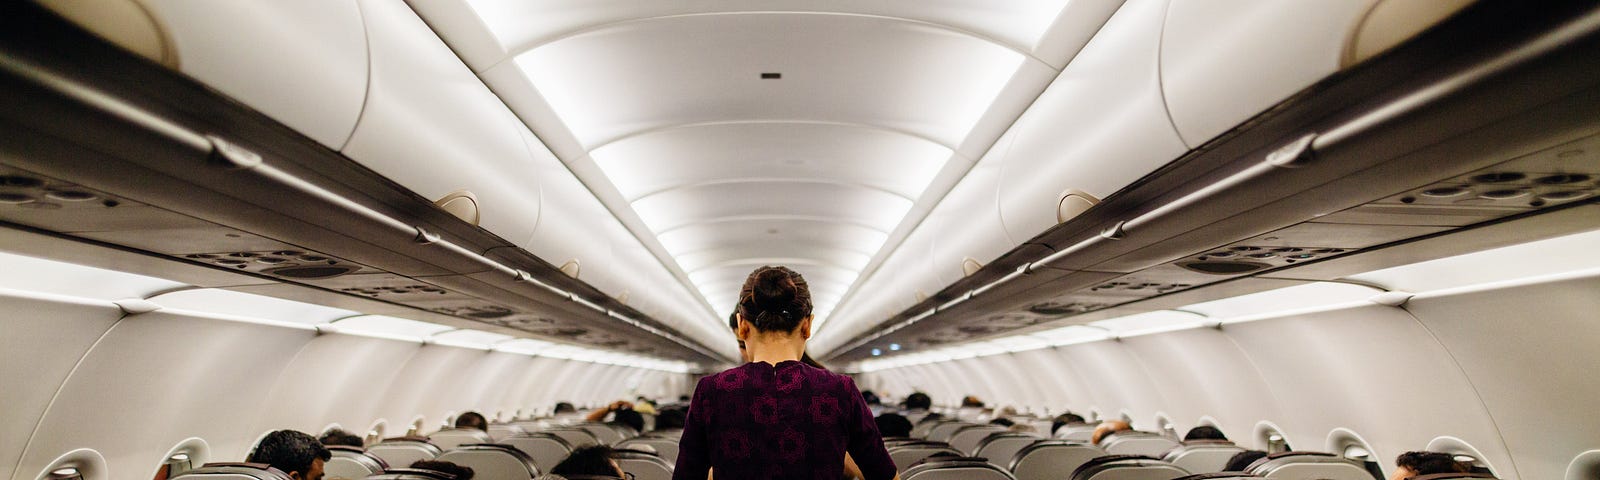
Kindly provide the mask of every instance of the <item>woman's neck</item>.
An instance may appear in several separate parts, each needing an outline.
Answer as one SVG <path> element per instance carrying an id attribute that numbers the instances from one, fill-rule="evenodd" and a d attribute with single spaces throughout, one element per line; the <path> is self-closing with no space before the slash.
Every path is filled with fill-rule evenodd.
<path id="1" fill-rule="evenodd" d="M 764 362 L 774 365 L 784 361 L 800 361 L 805 348 L 805 339 L 798 335 L 790 333 L 765 333 L 757 332 L 746 339 L 746 348 L 751 353 L 751 362 Z"/>

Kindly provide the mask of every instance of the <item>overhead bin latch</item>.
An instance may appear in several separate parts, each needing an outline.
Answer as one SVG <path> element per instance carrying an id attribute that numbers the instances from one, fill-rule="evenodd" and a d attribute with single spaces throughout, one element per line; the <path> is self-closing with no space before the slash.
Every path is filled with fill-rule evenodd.
<path id="1" fill-rule="evenodd" d="M 208 134 L 204 136 L 210 144 L 211 148 L 209 160 L 219 165 L 232 169 L 245 170 L 255 168 L 263 163 L 262 157 L 258 154 L 238 145 L 225 140 L 215 135 Z"/>
<path id="2" fill-rule="evenodd" d="M 1284 168 L 1298 168 L 1314 160 L 1314 155 L 1313 143 L 1319 135 L 1312 133 L 1307 134 L 1284 146 L 1268 154 L 1267 159 L 1272 165 Z"/>

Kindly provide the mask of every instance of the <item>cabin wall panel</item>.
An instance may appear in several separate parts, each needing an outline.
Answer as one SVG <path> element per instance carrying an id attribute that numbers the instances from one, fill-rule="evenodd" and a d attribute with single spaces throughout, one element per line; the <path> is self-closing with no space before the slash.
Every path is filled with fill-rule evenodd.
<path id="1" fill-rule="evenodd" d="M 1160 334 L 1125 338 L 1121 342 L 1124 348 L 1142 360 L 1154 385 L 1170 401 L 1161 406 L 1181 434 L 1194 426 L 1202 416 L 1212 416 L 1220 428 L 1237 436 L 1253 429 L 1257 421 L 1266 418 L 1281 418 L 1283 414 L 1270 387 L 1257 372 L 1251 360 L 1234 342 L 1216 329 L 1191 329 Z M 1153 420 L 1153 413 L 1135 418 L 1142 422 Z"/>
<path id="2" fill-rule="evenodd" d="M 1137 358 L 1117 342 L 1091 342 L 1067 346 L 1058 350 L 1064 365 L 1070 365 L 1082 375 L 1091 406 L 1097 408 L 1104 418 L 1113 419 L 1118 417 L 1122 411 L 1127 410 L 1133 415 L 1135 428 L 1142 429 L 1154 428 L 1148 422 L 1155 412 L 1163 410 L 1169 402 L 1165 400 Z"/>
<path id="3" fill-rule="evenodd" d="M 77 364 L 91 348 L 122 316 L 122 312 L 109 302 L 70 299 L 0 289 L 0 309 L 8 313 L 0 317 L 0 382 L 0 400 L 4 413 L 0 418 L 0 478 L 11 479 L 27 444 L 61 386 Z M 17 475 L 31 480 L 36 471 L 28 471 Z"/>
<path id="4" fill-rule="evenodd" d="M 386 435 L 399 436 L 413 416 L 407 415 L 385 417 L 383 405 L 389 399 L 384 394 L 395 381 L 401 369 L 421 348 L 420 344 L 351 335 L 319 335 L 307 344 L 293 359 L 278 378 L 267 397 L 262 414 L 253 431 L 294 428 L 311 433 L 329 423 L 338 423 L 354 434 L 365 435 L 364 429 L 380 417 L 388 422 Z"/>
<path id="5" fill-rule="evenodd" d="M 1516 474 L 1525 479 L 1563 478 L 1568 463 L 1580 453 L 1600 446 L 1600 423 L 1593 420 L 1595 398 L 1600 398 L 1600 378 L 1594 370 L 1600 363 L 1600 351 L 1594 347 L 1600 336 L 1600 294 L 1600 272 L 1590 271 L 1580 275 L 1487 291 L 1418 296 L 1405 305 L 1447 347 L 1471 381 L 1498 426 L 1515 463 Z M 1497 462 L 1493 465 L 1505 476 L 1509 467 Z"/>

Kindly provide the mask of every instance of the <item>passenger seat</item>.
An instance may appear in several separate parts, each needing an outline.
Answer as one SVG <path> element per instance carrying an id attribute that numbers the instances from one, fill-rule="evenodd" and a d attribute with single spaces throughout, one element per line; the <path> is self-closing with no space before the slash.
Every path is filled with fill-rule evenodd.
<path id="1" fill-rule="evenodd" d="M 602 444 L 607 445 L 614 445 L 625 439 L 624 433 L 609 425 L 601 423 L 584 423 L 576 426 L 588 432 L 592 435 Z"/>
<path id="2" fill-rule="evenodd" d="M 925 462 L 913 466 L 906 470 L 901 476 L 903 480 L 1016 480 L 1010 473 L 989 463 L 985 459 L 966 457 L 944 458 L 928 458 Z"/>
<path id="3" fill-rule="evenodd" d="M 1155 458 L 1141 455 L 1110 455 L 1093 459 L 1075 469 L 1068 479 L 1073 480 L 1171 480 L 1190 475 L 1190 473 L 1171 464 Z"/>
<path id="4" fill-rule="evenodd" d="M 976 426 L 977 424 L 959 421 L 952 421 L 939 424 L 930 430 L 927 435 L 926 440 L 944 442 L 948 443 L 951 437 L 958 431 L 969 426 Z"/>
<path id="5" fill-rule="evenodd" d="M 1248 471 L 1266 478 L 1295 480 L 1304 479 L 1333 480 L 1372 480 L 1372 474 L 1367 471 L 1361 463 L 1329 453 L 1319 452 L 1289 451 L 1272 454 L 1251 464 Z"/>
<path id="6" fill-rule="evenodd" d="M 1029 445 L 1043 440 L 1036 436 L 1025 433 L 1001 432 L 990 434 L 979 442 L 975 450 L 974 457 L 986 458 L 992 464 L 1008 471 L 1012 461 L 1018 452 Z"/>
<path id="7" fill-rule="evenodd" d="M 926 439 L 933 428 L 946 423 L 956 422 L 958 420 L 942 418 L 930 420 L 915 423 L 913 429 L 910 433 L 910 438 L 921 439 Z"/>
<path id="8" fill-rule="evenodd" d="M 493 441 L 489 434 L 485 431 L 473 428 L 453 428 L 438 431 L 428 436 L 429 440 L 434 444 L 445 450 L 453 449 L 462 445 L 492 443 Z"/>
<path id="9" fill-rule="evenodd" d="M 1105 456 L 1106 452 L 1097 447 L 1083 443 L 1060 440 L 1046 440 L 1031 444 L 1018 451 L 1011 461 L 1009 469 L 1018 480 L 1059 480 L 1068 472 L 1072 472 L 1080 466 L 1097 457 Z"/>
<path id="10" fill-rule="evenodd" d="M 512 424 L 493 424 L 488 426 L 487 432 L 492 442 L 498 442 L 509 437 L 526 432 L 525 428 Z"/>
<path id="11" fill-rule="evenodd" d="M 888 453 L 899 471 L 903 473 L 909 466 L 930 456 L 941 453 L 946 453 L 956 457 L 963 456 L 960 452 L 941 442 L 920 441 L 912 443 L 902 444 L 888 449 Z"/>
<path id="12" fill-rule="evenodd" d="M 344 446 L 327 446 L 333 457 L 325 462 L 324 471 L 326 476 L 331 479 L 360 480 L 375 474 L 383 473 L 387 467 L 386 462 L 358 447 Z"/>
<path id="13" fill-rule="evenodd" d="M 443 450 L 429 442 L 427 438 L 415 437 L 398 437 L 384 440 L 368 448 L 366 452 L 381 459 L 389 466 L 398 468 L 407 466 L 419 460 L 431 460 L 441 454 Z"/>
<path id="14" fill-rule="evenodd" d="M 1448 480 L 1471 479 L 1496 479 L 1498 478 L 1490 474 L 1478 473 L 1445 473 L 1441 474 L 1432 474 L 1413 477 L 1409 480 Z"/>
<path id="15" fill-rule="evenodd" d="M 587 445 L 596 445 L 601 444 L 600 439 L 586 429 L 574 427 L 557 427 L 545 430 L 544 432 L 558 436 L 569 443 L 575 448 Z"/>
<path id="16" fill-rule="evenodd" d="M 628 439 L 616 445 L 616 448 L 624 449 L 637 445 L 649 446 L 663 459 L 671 459 L 670 462 L 675 462 L 679 451 L 680 441 L 676 438 L 651 435 L 644 435 L 637 437 Z"/>
<path id="17" fill-rule="evenodd" d="M 1162 459 L 1193 473 L 1203 473 L 1220 472 L 1234 455 L 1245 450 L 1229 441 L 1223 440 L 1193 440 L 1183 442 L 1178 446 L 1167 451 Z"/>
<path id="18" fill-rule="evenodd" d="M 1088 423 L 1073 423 L 1064 425 L 1054 433 L 1054 438 L 1079 442 L 1089 442 L 1092 438 L 1096 425 Z"/>
<path id="19" fill-rule="evenodd" d="M 393 468 L 383 473 L 368 477 L 368 480 L 455 480 L 455 476 L 447 473 L 423 469 L 399 468 Z"/>
<path id="20" fill-rule="evenodd" d="M 264 464 L 246 463 L 208 463 L 199 468 L 190 470 L 172 478 L 171 480 L 289 480 L 292 478 L 288 474 Z"/>
<path id="21" fill-rule="evenodd" d="M 541 472 L 548 472 L 568 456 L 575 447 L 561 437 L 547 432 L 535 432 L 515 435 L 502 440 L 500 444 L 509 445 L 528 455 Z"/>
<path id="22" fill-rule="evenodd" d="M 462 446 L 445 452 L 436 458 L 436 460 L 449 462 L 474 469 L 473 480 L 531 480 L 539 475 L 539 470 L 530 457 L 521 451 L 509 445 L 488 444 Z"/>
<path id="23" fill-rule="evenodd" d="M 1212 473 L 1195 474 L 1175 479 L 1178 480 L 1253 480 L 1263 478 L 1253 474 L 1238 472 L 1214 472 Z"/>
<path id="24" fill-rule="evenodd" d="M 655 454 L 628 450 L 619 450 L 615 452 L 618 464 L 624 472 L 631 474 L 638 480 L 671 480 L 673 473 L 673 464 L 676 460 L 670 462 Z"/>
<path id="25" fill-rule="evenodd" d="M 960 429 L 953 433 L 947 442 L 952 447 L 968 456 L 975 456 L 978 444 L 990 434 L 1006 432 L 1007 428 L 996 425 L 972 425 Z"/>
<path id="26" fill-rule="evenodd" d="M 1168 451 L 1178 446 L 1178 442 L 1157 433 L 1137 431 L 1122 431 L 1109 436 L 1101 441 L 1101 447 L 1111 455 L 1141 455 L 1159 458 Z"/>

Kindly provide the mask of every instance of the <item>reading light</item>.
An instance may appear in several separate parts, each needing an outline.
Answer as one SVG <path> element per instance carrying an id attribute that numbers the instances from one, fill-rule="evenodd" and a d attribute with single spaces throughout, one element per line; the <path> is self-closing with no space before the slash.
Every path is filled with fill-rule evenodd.
<path id="1" fill-rule="evenodd" d="M 897 351 L 901 350 L 901 346 L 897 343 L 891 343 L 888 348 L 892 351 Z"/>

